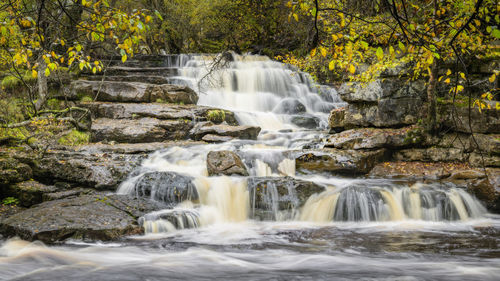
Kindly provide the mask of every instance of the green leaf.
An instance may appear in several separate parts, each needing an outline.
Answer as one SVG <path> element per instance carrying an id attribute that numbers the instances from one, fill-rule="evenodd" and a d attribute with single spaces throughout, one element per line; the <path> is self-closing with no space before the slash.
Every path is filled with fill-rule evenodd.
<path id="1" fill-rule="evenodd" d="M 376 55 L 379 60 L 382 60 L 384 55 L 383 51 L 381 47 L 378 47 L 377 52 L 376 50 Z"/>
<path id="2" fill-rule="evenodd" d="M 50 76 L 50 69 L 48 68 L 46 68 L 44 74 L 45 72 L 45 76 L 48 76 L 46 77 Z"/>
<path id="3" fill-rule="evenodd" d="M 163 21 L 163 19 L 160 13 L 160 11 L 159 13 L 156 9 L 155 12 L 154 12 L 157 17 L 161 20 Z"/>
<path id="4" fill-rule="evenodd" d="M 398 45 L 402 52 L 403 51 L 404 53 L 405 49 L 405 46 L 401 41 L 397 43 L 399 44 Z"/>
<path id="5" fill-rule="evenodd" d="M 496 39 L 500 39 L 500 30 L 498 29 L 494 29 L 491 33 Z"/>

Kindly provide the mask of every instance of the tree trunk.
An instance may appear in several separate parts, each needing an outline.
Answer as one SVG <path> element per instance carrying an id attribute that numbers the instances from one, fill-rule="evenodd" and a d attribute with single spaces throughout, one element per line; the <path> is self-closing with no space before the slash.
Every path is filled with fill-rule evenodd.
<path id="1" fill-rule="evenodd" d="M 428 103 L 427 110 L 427 130 L 432 133 L 436 132 L 437 124 L 437 113 L 436 106 L 437 108 L 436 100 L 437 68 L 436 59 L 430 67 L 428 84 L 427 89 L 427 99 Z"/>
<path id="2" fill-rule="evenodd" d="M 44 57 L 40 57 L 38 64 L 37 84 L 38 88 L 38 98 L 35 104 L 35 108 L 36 112 L 40 111 L 41 109 L 44 105 L 47 99 L 48 95 L 48 88 L 47 81 L 48 79 L 46 75 L 45 77 L 45 71 L 47 67 L 47 66 L 43 58 Z"/>

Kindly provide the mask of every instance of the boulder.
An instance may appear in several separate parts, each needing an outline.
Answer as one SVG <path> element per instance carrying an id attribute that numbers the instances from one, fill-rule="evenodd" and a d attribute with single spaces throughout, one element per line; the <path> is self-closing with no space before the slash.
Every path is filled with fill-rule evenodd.
<path id="1" fill-rule="evenodd" d="M 248 172 L 245 166 L 238 155 L 234 152 L 225 150 L 226 151 L 212 151 L 207 154 L 207 170 L 209 176 L 232 175 L 249 176 Z"/>
<path id="2" fill-rule="evenodd" d="M 151 86 L 150 91 L 150 102 L 161 100 L 169 103 L 196 104 L 198 101 L 198 95 L 193 90 L 186 86 L 182 86 L 166 84 L 161 85 L 155 85 Z"/>
<path id="3" fill-rule="evenodd" d="M 329 119 L 329 124 L 330 132 L 335 132 L 337 133 L 343 131 L 345 126 L 344 124 L 345 112 L 346 108 L 344 107 L 340 107 L 342 108 L 335 109 L 330 112 Z"/>
<path id="4" fill-rule="evenodd" d="M 299 100 L 291 98 L 289 98 L 282 100 L 273 110 L 273 112 L 280 114 L 295 114 L 304 113 L 306 112 L 306 108 Z"/>
<path id="5" fill-rule="evenodd" d="M 210 134 L 206 134 L 208 135 L 204 135 L 201 140 L 210 143 L 218 143 L 230 141 L 234 139 L 234 137 L 226 136 L 222 136 Z"/>
<path id="6" fill-rule="evenodd" d="M 214 135 L 231 137 L 235 138 L 244 139 L 249 139 L 256 140 L 261 129 L 260 127 L 250 126 L 231 126 L 227 124 L 220 124 L 216 125 L 211 122 L 198 122 L 190 132 L 191 138 L 195 140 L 201 140 L 205 135 L 210 134 Z"/>
<path id="7" fill-rule="evenodd" d="M 485 153 L 479 154 L 481 153 L 471 153 L 469 159 L 469 163 L 474 167 L 483 167 L 483 165 L 487 167 L 500 167 L 500 156 Z"/>
<path id="8" fill-rule="evenodd" d="M 304 172 L 311 172 L 315 173 L 322 172 L 328 172 L 338 174 L 366 174 L 378 163 L 384 160 L 386 152 L 386 149 L 370 150 L 344 150 L 325 148 L 325 149 L 314 151 L 307 151 L 299 152 L 295 160 L 297 170 Z"/>
<path id="9" fill-rule="evenodd" d="M 483 179 L 479 179 L 471 181 L 467 186 L 468 191 L 477 197 L 477 198 L 485 203 L 488 209 L 494 209 L 499 206 L 495 206 L 497 202 L 496 201 L 500 199 L 500 193 L 495 190 L 495 188 L 488 179 L 484 178 Z"/>
<path id="10" fill-rule="evenodd" d="M 159 142 L 169 140 L 177 140 L 187 138 L 188 132 L 192 127 L 192 123 L 187 120 L 162 120 L 151 118 L 129 119 L 120 119 L 118 120 L 105 118 L 95 119 L 92 125 L 91 132 L 91 139 L 93 142 L 106 141 L 114 141 L 124 143 L 136 143 Z"/>
<path id="11" fill-rule="evenodd" d="M 0 233 L 7 237 L 17 236 L 26 240 L 39 240 L 46 243 L 51 243 L 68 239 L 97 240 L 115 240 L 127 235 L 142 233 L 142 229 L 137 222 L 138 217 L 150 212 L 165 208 L 160 204 L 144 199 L 134 199 L 126 196 L 112 195 L 108 196 L 100 195 L 84 195 L 84 196 L 68 198 L 46 202 L 15 214 L 0 222 Z"/>
<path id="12" fill-rule="evenodd" d="M 48 186 L 33 180 L 23 182 L 12 185 L 8 189 L 8 195 L 19 199 L 21 206 L 25 207 L 29 207 L 33 205 L 38 204 L 44 201 L 46 194 L 56 192 L 57 188 L 53 186 Z"/>
<path id="13" fill-rule="evenodd" d="M 198 200 L 198 194 L 196 188 L 192 182 L 193 178 L 173 172 L 150 172 L 142 175 L 139 180 L 135 183 L 134 190 L 135 194 L 130 194 L 139 197 L 146 197 L 151 199 L 169 204 L 176 204 L 186 200 L 192 200 L 190 201 Z"/>
<path id="14" fill-rule="evenodd" d="M 404 127 L 406 128 L 392 129 L 364 128 L 347 130 L 329 137 L 324 147 L 332 147 L 342 149 L 362 149 L 387 148 L 400 148 L 420 144 L 423 140 L 423 130 L 417 127 Z"/>
<path id="15" fill-rule="evenodd" d="M 292 116 L 290 122 L 299 127 L 310 129 L 317 129 L 319 126 L 320 120 L 319 118 L 309 114 L 306 114 L 302 115 L 296 115 Z"/>
<path id="16" fill-rule="evenodd" d="M 252 177 L 248 179 L 248 187 L 250 194 L 250 202 L 252 218 L 264 220 L 279 219 L 291 219 L 295 211 L 303 205 L 311 195 L 325 191 L 325 187 L 316 184 L 312 182 L 297 179 L 290 177 Z M 278 219 L 277 216 L 283 216 Z"/>

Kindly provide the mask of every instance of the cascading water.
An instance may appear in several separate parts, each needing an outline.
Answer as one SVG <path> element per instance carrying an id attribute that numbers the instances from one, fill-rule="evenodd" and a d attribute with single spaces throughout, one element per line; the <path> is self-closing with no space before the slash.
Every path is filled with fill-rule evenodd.
<path id="1" fill-rule="evenodd" d="M 163 232 L 222 223 L 242 222 L 251 219 L 308 221 L 312 222 L 387 221 L 417 220 L 428 221 L 455 221 L 481 217 L 486 211 L 477 200 L 463 190 L 450 186 L 415 184 L 395 184 L 387 180 L 381 180 L 374 185 L 371 181 L 345 180 L 322 176 L 309 177 L 305 175 L 297 176 L 294 161 L 287 152 L 301 148 L 323 137 L 328 112 L 332 109 L 343 105 L 334 89 L 316 85 L 307 74 L 298 72 L 288 66 L 261 56 L 242 56 L 234 55 L 222 66 L 212 69 L 214 61 L 219 61 L 220 57 L 199 55 L 185 56 L 171 63 L 179 67 L 179 76 L 172 79 L 178 83 L 190 86 L 201 94 L 198 104 L 226 109 L 234 112 L 240 124 L 260 126 L 264 129 L 256 141 L 235 140 L 221 144 L 194 145 L 189 147 L 175 147 L 154 153 L 120 187 L 119 193 L 146 197 L 166 203 L 171 209 L 146 215 L 140 220 L 147 233 Z M 238 153 L 248 168 L 250 177 L 208 177 L 206 166 L 207 152 L 215 150 L 229 150 Z M 295 186 L 290 182 L 302 179 L 316 181 L 325 191 L 312 194 L 302 207 Z M 254 177 L 268 177 L 282 179 L 282 183 L 270 180 L 260 185 L 250 187 Z M 307 129 L 309 123 L 314 123 L 315 130 Z"/>

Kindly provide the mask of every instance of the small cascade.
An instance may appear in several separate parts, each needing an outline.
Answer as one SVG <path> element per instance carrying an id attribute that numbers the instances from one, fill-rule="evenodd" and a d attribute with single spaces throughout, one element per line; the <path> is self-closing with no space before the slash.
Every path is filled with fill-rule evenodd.
<path id="1" fill-rule="evenodd" d="M 340 190 L 333 191 L 329 190 L 321 194 L 316 195 L 309 198 L 302 210 L 300 219 L 319 222 L 332 221 L 395 221 L 407 219 L 430 221 L 452 221 L 465 220 L 482 216 L 487 211 L 480 203 L 464 190 L 453 187 L 439 187 L 432 185 L 416 184 L 410 187 L 404 186 L 372 187 L 361 185 L 348 186 Z"/>
<path id="2" fill-rule="evenodd" d="M 224 54 L 225 60 L 221 60 L 221 56 L 211 56 L 205 55 L 191 56 L 189 61 L 179 69 L 180 77 L 173 77 L 201 93 L 198 104 L 228 109 L 234 111 L 239 122 L 243 124 L 258 126 L 265 130 L 273 131 L 296 128 L 304 125 L 322 128 L 326 128 L 328 115 L 331 110 L 344 105 L 333 88 L 316 85 L 308 74 L 296 71 L 293 67 L 271 60 L 266 56 L 248 55 Z M 288 107 L 292 100 L 297 106 Z"/>
<path id="3" fill-rule="evenodd" d="M 139 224 L 143 227 L 146 234 L 159 233 L 171 232 L 177 230 L 185 229 L 196 228 L 200 226 L 200 214 L 196 210 L 192 209 L 188 209 L 177 207 L 178 208 L 164 210 L 147 214 L 139 219 Z"/>

